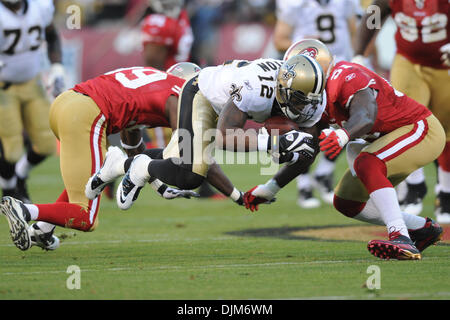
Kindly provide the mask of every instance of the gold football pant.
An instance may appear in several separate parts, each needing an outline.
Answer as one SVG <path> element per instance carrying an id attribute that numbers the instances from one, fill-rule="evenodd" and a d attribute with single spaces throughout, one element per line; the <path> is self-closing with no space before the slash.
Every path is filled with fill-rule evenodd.
<path id="1" fill-rule="evenodd" d="M 87 199 L 85 195 L 85 186 L 91 175 L 100 169 L 105 155 L 107 146 L 106 125 L 106 119 L 95 102 L 89 97 L 71 90 L 63 93 L 56 98 L 51 107 L 50 114 L 50 126 L 56 136 L 60 142 L 60 170 L 67 193 L 69 202 L 81 206 L 89 216 L 82 221 L 85 225 L 77 226 L 75 222 L 68 221 L 66 224 L 71 223 L 68 227 L 75 227 L 82 230 L 87 229 L 92 230 L 95 226 L 97 221 L 97 217 L 100 201 L 100 197 L 93 200 Z"/>
<path id="2" fill-rule="evenodd" d="M 447 141 L 450 141 L 450 69 L 436 69 L 414 64 L 401 55 L 397 54 L 393 62 L 391 73 L 391 82 L 394 87 L 416 101 L 428 107 L 442 124 L 446 133 Z"/>
<path id="3" fill-rule="evenodd" d="M 14 163 L 18 161 L 24 152 L 23 129 L 27 132 L 31 142 L 33 150 L 38 154 L 44 156 L 53 154 L 56 149 L 56 142 L 53 134 L 50 129 L 48 120 L 50 103 L 38 77 L 22 84 L 13 84 L 5 89 L 0 89 L 0 138 L 3 149 L 4 157 L 7 162 Z"/>
<path id="4" fill-rule="evenodd" d="M 163 159 L 174 158 L 178 158 L 182 160 L 180 166 L 202 176 L 206 177 L 209 167 L 214 161 L 213 157 L 215 133 L 218 117 L 210 103 L 203 95 L 200 91 L 197 84 L 197 76 L 184 84 L 181 95 L 178 102 L 178 125 L 177 129 L 172 135 L 170 142 L 164 150 L 163 155 Z"/>
<path id="5" fill-rule="evenodd" d="M 374 155 L 379 159 L 384 162 L 387 171 L 386 175 L 389 181 L 395 186 L 405 179 L 410 173 L 424 166 L 433 161 L 440 155 L 444 148 L 445 144 L 445 133 L 442 126 L 435 116 L 431 115 L 425 119 L 413 124 L 401 127 L 379 138 L 362 149 L 361 153 L 365 152 Z M 369 194 L 366 188 L 354 172 L 354 167 L 347 170 L 335 188 L 335 195 L 340 198 L 347 200 L 362 202 L 366 202 L 369 198 Z M 354 166 L 350 162 L 349 166 Z"/>

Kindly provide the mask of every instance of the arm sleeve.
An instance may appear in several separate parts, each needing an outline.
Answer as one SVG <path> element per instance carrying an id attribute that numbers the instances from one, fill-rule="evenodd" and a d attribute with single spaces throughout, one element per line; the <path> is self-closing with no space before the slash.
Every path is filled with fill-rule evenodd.
<path id="1" fill-rule="evenodd" d="M 336 94 L 334 95 L 338 104 L 345 108 L 348 108 L 350 104 L 353 97 L 357 92 L 376 84 L 375 80 L 362 70 L 357 68 L 351 68 L 346 70 L 340 75 L 336 88 Z"/>

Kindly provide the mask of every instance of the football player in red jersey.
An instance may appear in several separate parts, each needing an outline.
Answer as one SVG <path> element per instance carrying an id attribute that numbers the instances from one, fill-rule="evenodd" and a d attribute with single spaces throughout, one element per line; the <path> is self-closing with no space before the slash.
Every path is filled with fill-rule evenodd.
<path id="1" fill-rule="evenodd" d="M 334 206 L 339 211 L 349 217 L 375 224 L 386 225 L 389 233 L 389 240 L 372 240 L 368 245 L 369 251 L 376 256 L 385 259 L 421 259 L 421 251 L 439 240 L 443 232 L 442 228 L 430 219 L 404 213 L 400 209 L 394 186 L 404 179 L 412 172 L 436 159 L 443 150 L 445 143 L 445 133 L 443 127 L 429 109 L 392 88 L 388 82 L 373 72 L 357 64 L 346 62 L 340 62 L 332 69 L 326 85 L 326 94 L 327 104 L 321 121 L 315 130 L 323 129 L 320 135 L 320 149 L 331 158 L 337 156 L 348 143 L 347 152 L 349 160 L 349 168 L 339 182 L 335 190 Z M 266 185 L 260 185 L 245 193 L 244 200 L 246 207 L 254 210 L 259 203 L 272 199 L 276 194 L 267 191 Z M 333 130 L 324 128 L 332 124 L 338 125 L 341 129 Z M 351 141 L 358 138 L 366 140 Z"/>
<path id="2" fill-rule="evenodd" d="M 182 8 L 183 0 L 152 0 L 149 5 L 155 13 L 149 15 L 145 17 L 141 25 L 141 29 L 143 46 L 143 52 L 146 65 L 154 67 L 161 70 L 165 70 L 179 62 L 188 61 L 193 41 L 193 35 L 188 15 L 186 10 Z"/>
<path id="3" fill-rule="evenodd" d="M 27 250 L 34 244 L 48 250 L 55 250 L 59 245 L 59 239 L 53 235 L 54 225 L 85 231 L 93 231 L 97 225 L 100 197 L 88 199 L 85 194 L 86 183 L 91 175 L 99 170 L 105 157 L 107 142 L 107 135 L 121 132 L 122 144 L 130 156 L 145 150 L 141 134 L 140 126 L 156 126 L 177 127 L 177 111 L 178 97 L 185 80 L 150 67 L 133 67 L 115 70 L 79 84 L 58 96 L 52 104 L 49 117 L 52 130 L 60 142 L 60 167 L 65 189 L 54 204 L 24 204 L 13 197 L 4 197 L 0 206 L 9 223 L 11 236 L 16 246 L 22 250 Z M 163 197 L 171 199 L 179 196 L 188 197 L 195 193 L 165 187 L 155 180 L 152 186 L 157 189 Z M 117 147 L 112 149 L 110 155 L 117 163 L 126 157 Z M 39 221 L 28 228 L 28 221 Z"/>
<path id="4" fill-rule="evenodd" d="M 397 48 L 397 53 L 394 59 L 391 71 L 391 82 L 393 86 L 413 99 L 429 108 L 442 124 L 446 132 L 447 143 L 443 153 L 438 159 L 439 203 L 435 211 L 437 223 L 450 223 L 450 107 L 448 102 L 450 98 L 450 92 L 448 88 L 450 84 L 450 47 L 449 43 L 450 25 L 449 21 L 450 4 L 448 0 L 375 0 L 372 4 L 378 6 L 380 14 L 380 21 L 391 15 L 397 26 L 395 37 Z M 406 179 L 408 192 L 404 201 L 404 210 L 418 215 L 422 209 L 422 202 L 427 190 L 422 168 Z M 358 55 L 354 61 L 358 61 L 376 33 L 377 29 L 368 27 L 372 18 L 370 14 L 366 14 L 363 18 L 359 28 L 359 34 L 355 53 Z"/>

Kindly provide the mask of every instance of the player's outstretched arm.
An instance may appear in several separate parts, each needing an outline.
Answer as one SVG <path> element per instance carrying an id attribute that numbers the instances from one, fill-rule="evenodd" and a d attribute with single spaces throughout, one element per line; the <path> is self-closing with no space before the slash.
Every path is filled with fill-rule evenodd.
<path id="1" fill-rule="evenodd" d="M 355 93 L 349 105 L 349 111 L 350 117 L 343 127 L 343 128 L 336 130 L 324 129 L 319 137 L 320 141 L 320 150 L 323 151 L 328 158 L 333 159 L 340 153 L 348 142 L 353 139 L 362 137 L 370 132 L 375 124 L 378 108 L 374 90 L 370 88 L 366 88 Z"/>

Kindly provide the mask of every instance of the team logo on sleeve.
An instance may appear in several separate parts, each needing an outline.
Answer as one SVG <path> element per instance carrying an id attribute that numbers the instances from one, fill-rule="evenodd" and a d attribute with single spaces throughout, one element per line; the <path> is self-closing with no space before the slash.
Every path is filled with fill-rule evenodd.
<path id="1" fill-rule="evenodd" d="M 348 75 L 345 77 L 346 82 L 348 82 L 355 78 L 356 77 L 356 73 L 352 73 Z"/>
<path id="2" fill-rule="evenodd" d="M 243 87 L 244 86 L 239 86 L 239 87 L 235 84 L 233 83 L 231 86 L 230 95 L 232 98 L 239 102 L 242 101 L 242 97 L 241 93 L 240 93 Z"/>

